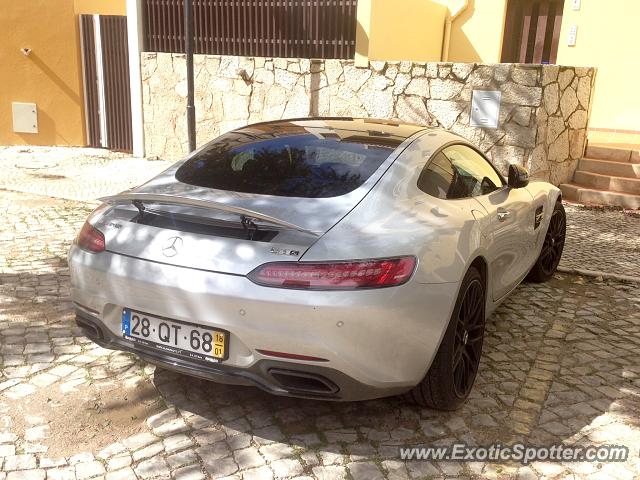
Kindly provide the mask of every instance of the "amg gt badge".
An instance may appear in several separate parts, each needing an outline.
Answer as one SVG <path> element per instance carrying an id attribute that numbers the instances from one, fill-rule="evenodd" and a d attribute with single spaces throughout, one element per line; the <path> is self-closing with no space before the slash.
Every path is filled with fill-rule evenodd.
<path id="1" fill-rule="evenodd" d="M 280 249 L 278 249 L 273 247 L 270 249 L 270 253 L 277 255 L 295 256 L 299 256 L 300 252 L 298 250 Z"/>

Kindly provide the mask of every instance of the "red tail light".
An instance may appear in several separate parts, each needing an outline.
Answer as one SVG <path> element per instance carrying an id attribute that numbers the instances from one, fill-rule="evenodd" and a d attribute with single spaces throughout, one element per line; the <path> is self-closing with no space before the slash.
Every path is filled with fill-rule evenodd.
<path id="1" fill-rule="evenodd" d="M 397 258 L 342 262 L 318 263 L 292 262 L 277 262 L 265 264 L 257 268 L 248 275 L 249 279 L 255 283 L 264 286 L 297 289 L 326 290 L 345 290 L 365 288 L 380 288 L 400 285 L 408 281 L 414 270 L 416 262 L 415 256 Z"/>
<path id="2" fill-rule="evenodd" d="M 105 250 L 105 239 L 103 234 L 86 221 L 77 237 L 77 245 L 84 250 L 95 253 L 101 252 Z"/>

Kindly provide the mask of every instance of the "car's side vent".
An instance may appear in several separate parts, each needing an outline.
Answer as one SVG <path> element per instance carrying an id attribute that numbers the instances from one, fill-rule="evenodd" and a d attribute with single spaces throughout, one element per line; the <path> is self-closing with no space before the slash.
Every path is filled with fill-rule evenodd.
<path id="1" fill-rule="evenodd" d="M 237 226 L 229 222 L 215 221 L 198 217 L 193 217 L 182 215 L 179 216 L 168 212 L 160 214 L 146 210 L 143 215 L 138 215 L 130 221 L 143 225 L 147 225 L 160 228 L 184 232 L 221 237 L 241 239 L 248 239 L 261 242 L 270 242 L 279 232 L 276 230 L 269 230 L 261 228 L 248 231 L 239 220 Z"/>

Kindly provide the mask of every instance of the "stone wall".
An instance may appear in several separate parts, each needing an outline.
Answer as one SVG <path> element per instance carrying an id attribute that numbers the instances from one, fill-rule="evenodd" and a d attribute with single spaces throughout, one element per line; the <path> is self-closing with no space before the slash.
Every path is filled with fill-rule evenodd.
<path id="1" fill-rule="evenodd" d="M 445 127 L 463 136 L 488 154 L 501 171 L 505 172 L 510 162 L 528 167 L 533 176 L 558 184 L 569 180 L 584 149 L 589 107 L 595 74 L 595 69 L 544 65 L 454 63 L 372 62 L 368 68 L 356 68 L 352 61 L 228 57 L 195 55 L 195 68 L 197 137 L 199 145 L 235 127 L 259 121 L 314 115 L 329 116 L 350 116 L 395 119 Z M 142 53 L 145 138 L 147 155 L 176 160 L 186 154 L 187 144 L 185 109 L 186 95 L 186 64 L 184 54 Z M 469 127 L 472 90 L 475 89 L 501 90 L 502 95 L 498 129 Z"/>

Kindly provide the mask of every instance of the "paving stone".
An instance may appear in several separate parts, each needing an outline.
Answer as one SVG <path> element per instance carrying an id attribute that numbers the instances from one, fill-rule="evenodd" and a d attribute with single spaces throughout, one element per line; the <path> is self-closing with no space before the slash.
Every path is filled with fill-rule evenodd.
<path id="1" fill-rule="evenodd" d="M 143 432 L 132 436 L 122 441 L 122 442 L 128 449 L 133 450 L 137 450 L 158 441 L 158 437 L 148 432 Z"/>
<path id="2" fill-rule="evenodd" d="M 346 478 L 347 473 L 345 467 L 341 466 L 316 466 L 318 467 L 313 467 L 312 471 L 315 477 L 316 477 L 320 480 L 341 480 Z"/>
<path id="3" fill-rule="evenodd" d="M 162 442 L 158 442 L 133 452 L 132 456 L 135 463 L 136 462 L 147 458 L 154 457 L 164 450 L 164 446 Z"/>
<path id="4" fill-rule="evenodd" d="M 374 463 L 370 462 L 357 462 L 348 464 L 347 467 L 353 480 L 382 480 L 384 477 L 382 471 Z"/>
<path id="5" fill-rule="evenodd" d="M 198 458 L 196 454 L 193 450 L 184 450 L 184 451 L 176 453 L 167 457 L 167 460 L 171 468 L 175 468 L 194 463 L 198 461 Z"/>
<path id="6" fill-rule="evenodd" d="M 175 480 L 202 480 L 206 478 L 206 475 L 202 471 L 202 467 L 199 465 L 191 465 L 176 469 L 173 474 Z"/>
<path id="7" fill-rule="evenodd" d="M 32 455 L 23 454 L 21 455 L 8 456 L 4 458 L 3 470 L 6 471 L 35 469 L 37 462 L 36 457 Z"/>
<path id="8" fill-rule="evenodd" d="M 127 454 L 122 454 L 110 458 L 107 462 L 107 471 L 113 471 L 122 469 L 131 465 L 133 462 L 131 455 Z"/>
<path id="9" fill-rule="evenodd" d="M 102 463 L 98 461 L 87 462 L 77 463 L 75 466 L 76 476 L 78 480 L 83 480 L 89 478 L 95 477 L 105 473 L 105 469 Z"/>
<path id="10" fill-rule="evenodd" d="M 270 463 L 270 466 L 274 473 L 276 477 L 281 477 L 283 478 L 303 474 L 303 467 L 301 463 L 297 460 L 291 459 L 280 459 L 282 460 L 277 460 Z"/>
<path id="11" fill-rule="evenodd" d="M 12 471 L 7 474 L 7 480 L 45 480 L 46 472 L 42 469 L 35 469 L 31 470 Z"/>
<path id="12" fill-rule="evenodd" d="M 15 446 L 13 445 L 7 445 L 9 444 L 4 445 L 0 444 L 0 457 L 7 457 L 14 456 L 16 452 L 15 450 Z"/>
<path id="13" fill-rule="evenodd" d="M 202 460 L 205 468 L 208 474 L 215 478 L 220 477 L 228 476 L 238 471 L 238 467 L 234 460 L 229 457 L 216 460 L 207 458 L 201 456 Z"/>
<path id="14" fill-rule="evenodd" d="M 128 467 L 110 472 L 106 474 L 106 480 L 127 480 L 135 478 L 135 474 L 132 468 Z"/>
<path id="15" fill-rule="evenodd" d="M 170 470 L 165 460 L 160 457 L 156 457 L 144 461 L 139 464 L 134 469 L 135 473 L 140 477 L 144 479 L 148 479 L 156 477 L 167 476 L 170 474 Z"/>
<path id="16" fill-rule="evenodd" d="M 259 466 L 265 463 L 265 461 L 259 453 L 259 451 L 254 447 L 251 447 L 235 451 L 233 456 L 240 469 L 242 470 L 253 467 Z"/>
<path id="17" fill-rule="evenodd" d="M 47 480 L 76 480 L 75 467 L 64 467 L 62 468 L 50 468 L 46 470 Z"/>

